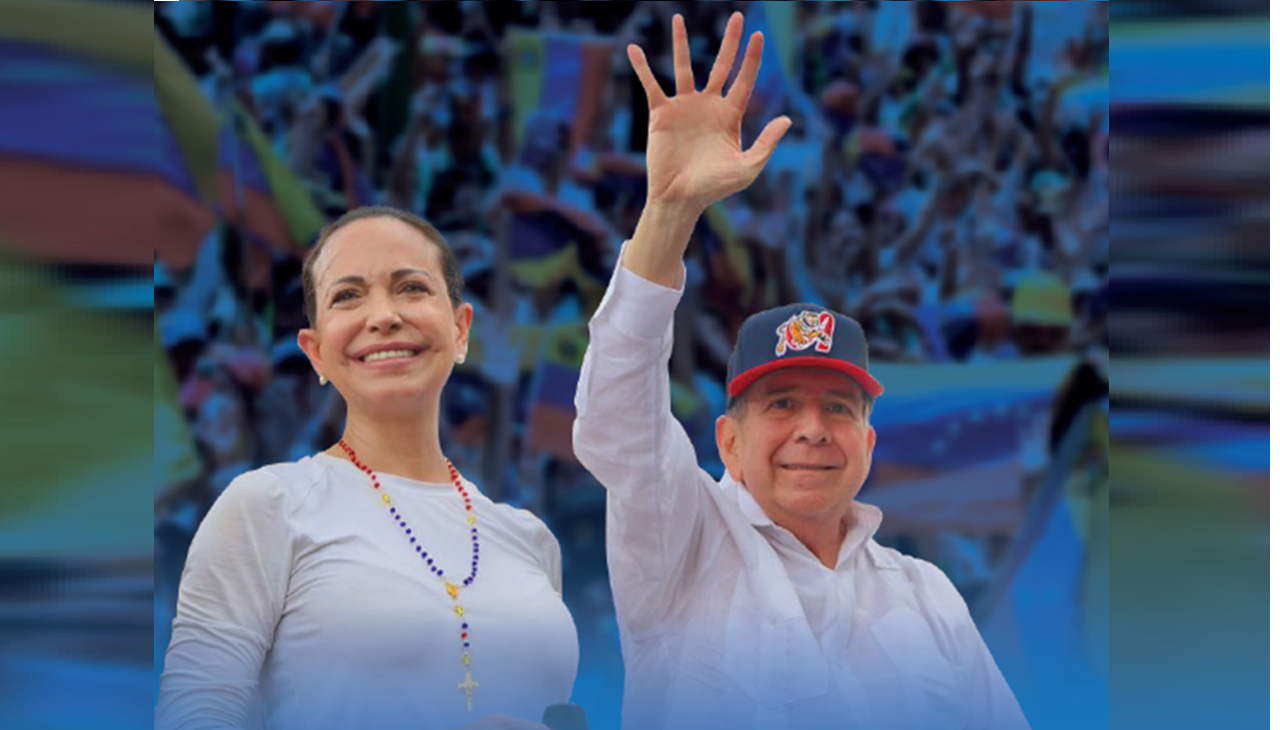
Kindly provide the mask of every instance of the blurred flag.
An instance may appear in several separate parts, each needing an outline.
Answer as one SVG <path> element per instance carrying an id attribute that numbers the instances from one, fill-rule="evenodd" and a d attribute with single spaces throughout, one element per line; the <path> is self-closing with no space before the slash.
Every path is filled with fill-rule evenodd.
<path id="1" fill-rule="evenodd" d="M 233 121 L 222 127 L 218 139 L 219 172 L 218 177 L 219 201 L 225 218 L 239 221 L 252 237 L 281 251 L 288 252 L 306 247 L 327 221 L 312 199 L 307 189 L 272 149 L 270 142 L 248 111 L 237 100 L 233 112 Z"/>
<path id="2" fill-rule="evenodd" d="M 22 356 L 6 358 L 0 368 L 0 398 L 10 423 L 21 425 L 8 430 L 6 440 L 13 482 L 23 488 L 0 490 L 0 556 L 82 557 L 87 554 L 102 559 L 152 554 L 146 516 L 135 508 L 141 497 L 153 494 L 155 473 L 152 448 L 145 441 L 146 417 L 153 408 L 145 395 L 145 359 L 154 347 L 147 347 L 144 323 L 112 313 L 72 307 L 52 270 L 4 258 L 0 260 L 0 341 Z"/>
<path id="3" fill-rule="evenodd" d="M 532 390 L 532 400 L 526 432 L 529 448 L 570 461 L 576 460 L 572 445 L 572 427 L 576 412 L 574 401 L 578 378 L 588 342 L 588 329 L 585 320 L 547 327 L 546 344 Z"/>
<path id="4" fill-rule="evenodd" d="M 1056 408 L 1064 408 L 1066 386 L 1080 362 L 1069 356 L 977 366 L 958 364 L 880 366 L 876 373 L 887 393 L 877 401 L 872 419 L 878 433 L 872 475 L 860 499 L 880 507 L 886 515 L 879 534 L 888 541 L 905 538 L 926 558 L 948 570 L 948 563 L 930 547 L 950 540 L 975 546 L 979 570 L 952 579 L 967 592 L 976 622 L 1033 727 L 1090 727 L 1106 716 L 1106 624 L 1108 469 L 1108 432 L 1105 400 L 1085 407 L 1051 454 L 1049 441 Z M 1024 476 L 1038 474 L 1034 490 L 1023 490 Z"/>
<path id="5" fill-rule="evenodd" d="M 1026 717 L 1035 727 L 1064 728 L 1104 725 L 1108 714 L 1109 618 L 1109 490 L 1107 403 L 1096 401 L 1076 412 L 1013 540 L 1003 552 L 1000 569 L 972 610 L 991 652 L 1020 700 Z"/>
<path id="6" fill-rule="evenodd" d="M 176 142 L 170 130 L 169 104 L 180 99 L 190 104 L 187 113 L 196 118 L 210 115 L 191 79 L 175 75 L 165 46 L 156 36 L 154 64 L 140 60 L 136 43 L 149 45 L 155 31 L 140 32 L 144 8 L 113 3 L 35 3 L 17 1 L 0 5 L 0 104 L 19 113 L 0 115 L 0 216 L 8 245 L 56 262 L 149 266 L 158 253 L 170 262 L 188 263 L 214 221 L 206 169 L 194 144 L 202 128 L 198 124 Z M 179 147 L 184 154 L 179 165 L 161 151 Z M 78 23 L 65 23 L 68 12 L 79 18 Z"/>
<path id="7" fill-rule="evenodd" d="M 1074 364 L 1074 358 L 1062 357 L 977 367 L 963 364 L 913 365 L 880 365 L 875 372 L 887 391 L 875 404 L 872 420 L 877 432 L 877 445 L 871 473 L 860 499 L 881 507 L 885 514 L 883 534 L 924 535 L 943 529 L 985 534 L 1012 532 L 1021 516 L 1020 487 L 1023 453 L 1028 435 L 1048 417 L 1054 395 Z"/>
<path id="8" fill-rule="evenodd" d="M 538 288 L 555 287 L 567 279 L 576 278 L 579 268 L 578 245 L 593 245 L 587 234 L 561 214 L 548 210 L 535 213 L 531 212 L 514 213 L 510 214 L 507 232 L 509 243 L 510 267 L 513 275 L 531 287 Z"/>
<path id="9" fill-rule="evenodd" d="M 505 66 L 513 102 L 512 133 L 516 150 L 523 147 L 524 121 L 535 112 L 545 113 L 570 127 L 570 157 L 589 138 L 610 73 L 614 44 L 611 40 L 587 36 L 519 30 L 508 31 L 508 58 Z"/>
<path id="10" fill-rule="evenodd" d="M 744 20 L 743 38 L 747 39 L 757 31 L 762 32 L 766 39 L 759 68 L 749 104 L 748 114 L 767 121 L 781 112 L 784 104 L 791 95 L 790 79 L 796 56 L 795 40 L 796 34 L 795 5 L 791 3 L 767 2 L 758 0 L 753 2 Z M 737 78 L 746 52 L 747 42 L 740 45 L 737 57 L 725 88 L 730 89 Z"/>

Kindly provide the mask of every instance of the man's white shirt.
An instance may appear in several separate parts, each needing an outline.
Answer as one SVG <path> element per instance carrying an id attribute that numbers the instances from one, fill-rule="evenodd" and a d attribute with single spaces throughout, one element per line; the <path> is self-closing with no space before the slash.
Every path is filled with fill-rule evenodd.
<path id="1" fill-rule="evenodd" d="M 573 442 L 579 459 L 608 490 L 606 545 L 626 673 L 623 730 L 718 728 L 901 728 L 908 730 L 959 728 L 1027 729 L 1027 722 L 952 583 L 933 565 L 878 545 L 872 538 L 881 521 L 880 509 L 851 500 L 848 529 L 834 569 L 828 569 L 793 536 L 768 518 L 747 489 L 727 474 L 719 482 L 699 468 L 692 444 L 671 411 L 668 369 L 674 312 L 682 292 L 649 282 L 620 265 L 590 326 L 590 342 L 578 384 Z"/>

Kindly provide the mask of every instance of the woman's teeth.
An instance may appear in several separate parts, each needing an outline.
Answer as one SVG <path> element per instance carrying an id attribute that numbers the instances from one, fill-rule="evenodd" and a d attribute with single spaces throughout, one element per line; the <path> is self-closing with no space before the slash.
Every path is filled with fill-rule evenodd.
<path id="1" fill-rule="evenodd" d="M 393 358 L 402 358 L 411 357 L 416 354 L 410 350 L 393 350 L 387 351 L 375 352 L 363 358 L 363 362 L 371 362 Z"/>

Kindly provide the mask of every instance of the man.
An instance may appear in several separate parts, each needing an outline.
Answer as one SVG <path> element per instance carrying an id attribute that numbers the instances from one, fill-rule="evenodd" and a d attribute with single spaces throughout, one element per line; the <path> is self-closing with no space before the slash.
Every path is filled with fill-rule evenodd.
<path id="1" fill-rule="evenodd" d="M 955 589 L 936 567 L 877 545 L 872 538 L 881 516 L 876 508 L 852 501 L 867 476 L 876 435 L 867 418 L 881 387 L 867 369 L 866 340 L 856 321 L 818 307 L 800 304 L 756 314 L 744 323 L 729 367 L 729 412 L 716 423 L 717 441 L 727 472 L 718 483 L 700 469 L 688 437 L 671 413 L 668 374 L 673 316 L 684 279 L 682 258 L 695 222 L 708 205 L 751 184 L 790 124 L 786 118 L 773 119 L 750 149 L 742 150 L 738 130 L 760 63 L 763 37 L 753 34 L 737 83 L 721 94 L 742 34 L 742 16 L 734 14 L 704 92 L 695 91 L 683 19 L 673 18 L 676 96 L 665 97 L 637 46 L 627 48 L 650 104 L 647 205 L 591 326 L 591 341 L 576 393 L 575 451 L 582 463 L 608 488 L 607 547 L 626 670 L 623 727 L 628 730 L 715 728 L 1026 728 L 1026 722 Z"/>

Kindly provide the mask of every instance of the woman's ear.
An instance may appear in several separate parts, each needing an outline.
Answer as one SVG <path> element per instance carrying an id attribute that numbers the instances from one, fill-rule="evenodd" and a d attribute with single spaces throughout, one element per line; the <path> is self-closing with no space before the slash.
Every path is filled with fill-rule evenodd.
<path id="1" fill-rule="evenodd" d="M 299 331 L 297 338 L 297 344 L 307 357 L 318 376 L 325 377 L 321 355 L 318 334 L 314 329 L 307 328 Z"/>
<path id="2" fill-rule="evenodd" d="M 473 315 L 473 308 L 471 304 L 465 302 L 454 309 L 455 325 L 457 336 L 457 346 L 460 352 L 466 352 L 469 342 L 469 334 L 472 323 Z"/>

